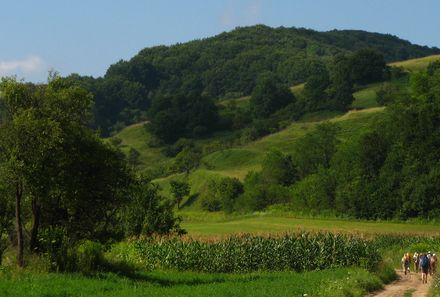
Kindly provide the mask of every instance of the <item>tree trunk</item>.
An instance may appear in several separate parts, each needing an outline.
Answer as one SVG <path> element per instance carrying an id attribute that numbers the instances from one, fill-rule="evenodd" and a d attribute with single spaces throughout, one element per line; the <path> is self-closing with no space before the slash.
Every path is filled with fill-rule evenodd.
<path id="1" fill-rule="evenodd" d="M 40 222 L 41 210 L 41 208 L 38 202 L 37 198 L 33 198 L 32 201 L 32 225 L 30 241 L 30 247 L 29 247 L 31 252 L 37 252 L 38 250 L 38 241 L 37 239 Z"/>
<path id="2" fill-rule="evenodd" d="M 23 188 L 21 182 L 17 182 L 16 185 L 15 201 L 16 203 L 15 207 L 16 213 L 15 211 L 16 219 L 17 243 L 18 252 L 17 253 L 17 264 L 20 268 L 24 266 L 24 250 L 23 229 L 21 217 L 21 203 L 23 191 Z"/>

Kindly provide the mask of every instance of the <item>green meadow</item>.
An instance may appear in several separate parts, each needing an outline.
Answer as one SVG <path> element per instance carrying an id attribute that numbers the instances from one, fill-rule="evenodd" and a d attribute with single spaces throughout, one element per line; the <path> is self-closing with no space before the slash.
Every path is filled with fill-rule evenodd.
<path id="1" fill-rule="evenodd" d="M 239 216 L 230 218 L 219 215 L 214 216 L 210 219 L 206 219 L 211 214 L 200 215 L 198 216 L 206 218 L 197 220 L 196 216 L 190 213 L 186 215 L 182 213 L 183 217 L 187 218 L 183 225 L 190 235 L 197 236 L 210 236 L 227 235 L 241 233 L 278 233 L 304 231 L 327 231 L 331 232 L 373 235 L 378 234 L 399 234 L 435 236 L 440 235 L 440 225 L 432 223 L 408 222 L 370 221 L 323 218 L 303 218 L 286 213 L 282 214 L 269 214 L 265 213 L 246 216 Z"/>
<path id="2" fill-rule="evenodd" d="M 382 282 L 378 277 L 362 269 L 356 268 L 344 268 L 302 273 L 286 272 L 239 274 L 209 274 L 186 272 L 152 272 L 137 273 L 127 276 L 110 273 L 104 273 L 91 276 L 76 274 L 38 274 L 22 273 L 18 275 L 8 275 L 8 273 L 0 273 L 0 296 L 5 297 L 57 297 L 61 296 L 66 297 L 109 297 L 164 296 L 292 296 L 325 296 L 329 297 L 362 296 L 367 292 L 382 287 Z"/>

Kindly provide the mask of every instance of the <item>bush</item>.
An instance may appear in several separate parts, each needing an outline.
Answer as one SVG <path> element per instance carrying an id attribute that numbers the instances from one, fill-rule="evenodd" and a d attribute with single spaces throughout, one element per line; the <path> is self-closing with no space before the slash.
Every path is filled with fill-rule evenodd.
<path id="1" fill-rule="evenodd" d="M 66 230 L 61 227 L 48 227 L 50 228 L 42 229 L 39 233 L 39 241 L 40 247 L 44 257 L 47 259 L 49 266 L 50 271 L 76 271 L 76 256 L 74 251 L 69 248 L 70 245 Z"/>
<path id="2" fill-rule="evenodd" d="M 79 244 L 76 249 L 77 267 L 79 271 L 88 273 L 96 271 L 102 266 L 103 262 L 103 247 L 100 243 L 91 241 L 90 240 L 86 240 Z"/>
<path id="3" fill-rule="evenodd" d="M 2 257 L 4 252 L 8 246 L 8 241 L 6 237 L 1 235 L 0 233 L 0 267 L 2 264 Z"/>

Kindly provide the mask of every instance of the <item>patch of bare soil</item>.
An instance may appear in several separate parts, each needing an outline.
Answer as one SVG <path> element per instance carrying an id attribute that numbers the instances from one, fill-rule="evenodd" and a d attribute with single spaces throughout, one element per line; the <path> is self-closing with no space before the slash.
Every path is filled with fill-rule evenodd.
<path id="1" fill-rule="evenodd" d="M 395 271 L 398 275 L 398 279 L 395 281 L 385 286 L 383 290 L 367 295 L 367 297 L 403 297 L 406 292 L 411 292 L 413 297 L 426 297 L 430 287 L 431 286 L 432 276 L 428 276 L 428 284 L 422 284 L 421 277 L 420 273 L 411 272 L 410 274 L 406 275 L 401 271 Z"/>

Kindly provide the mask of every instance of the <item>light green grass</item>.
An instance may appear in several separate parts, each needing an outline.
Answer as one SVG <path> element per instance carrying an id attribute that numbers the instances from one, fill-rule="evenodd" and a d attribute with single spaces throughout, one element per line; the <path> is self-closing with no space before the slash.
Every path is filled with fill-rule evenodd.
<path id="1" fill-rule="evenodd" d="M 0 275 L 0 296 L 5 297 L 62 297 L 87 297 L 91 296 L 96 297 L 177 296 L 283 296 L 326 296 L 330 297 L 355 296 L 363 296 L 367 291 L 380 288 L 382 284 L 378 277 L 364 270 L 356 268 L 344 268 L 303 273 L 285 272 L 241 274 L 207 274 L 186 272 L 163 272 L 137 273 L 128 277 L 119 276 L 115 274 L 106 273 L 88 277 L 76 274 L 28 274 L 24 273 L 14 276 Z"/>
<path id="2" fill-rule="evenodd" d="M 303 84 L 300 84 L 290 87 L 291 92 L 296 96 L 298 96 L 304 89 L 305 83 L 301 83 Z"/>
<path id="3" fill-rule="evenodd" d="M 429 56 L 421 58 L 407 60 L 393 63 L 389 64 L 390 66 L 397 67 L 402 67 L 407 70 L 413 72 L 415 72 L 423 70 L 431 63 L 440 60 L 440 55 L 431 55 L 433 56 Z"/>
<path id="4" fill-rule="evenodd" d="M 382 83 L 378 84 L 374 84 L 369 86 L 368 87 L 354 93 L 353 95 L 355 99 L 352 104 L 350 108 L 360 109 L 376 107 L 378 106 L 377 99 L 377 93 L 375 93 L 379 90 Z"/>
<path id="5" fill-rule="evenodd" d="M 265 214 L 259 215 L 236 217 L 229 220 L 225 219 L 206 221 L 200 221 L 192 220 L 183 222 L 182 227 L 187 230 L 190 236 L 213 236 L 234 234 L 241 233 L 277 233 L 301 231 L 326 231 L 347 233 L 378 234 L 403 233 L 407 234 L 432 235 L 440 235 L 440 226 L 437 224 L 425 224 L 411 223 L 363 221 L 335 219 L 302 218 Z"/>
<path id="6" fill-rule="evenodd" d="M 237 107 L 244 108 L 249 106 L 250 98 L 250 96 L 245 96 L 243 97 L 231 99 L 228 99 L 220 101 L 219 104 L 221 106 L 227 107 L 228 106 L 234 105 Z"/>
<path id="7" fill-rule="evenodd" d="M 122 140 L 120 147 L 122 151 L 127 155 L 131 147 L 135 149 L 141 154 L 139 158 L 140 164 L 139 169 L 141 170 L 148 169 L 154 167 L 163 166 L 168 167 L 171 163 L 171 159 L 166 157 L 161 151 L 161 148 L 153 147 L 155 148 L 150 147 L 149 143 L 151 139 L 151 135 L 147 131 L 144 126 L 144 122 L 126 127 L 114 136 Z"/>
<path id="8" fill-rule="evenodd" d="M 296 141 L 309 132 L 312 131 L 317 124 L 322 123 L 322 120 L 314 122 L 299 122 L 293 123 L 285 129 L 239 147 L 221 150 L 207 155 L 202 159 L 203 166 L 188 175 L 175 175 L 155 180 L 163 189 L 162 193 L 166 196 L 171 197 L 169 190 L 169 183 L 171 179 L 178 178 L 186 178 L 192 187 L 191 194 L 202 193 L 210 180 L 217 180 L 224 176 L 235 177 L 243 180 L 250 170 L 256 171 L 261 169 L 261 164 L 267 152 L 272 149 L 276 149 L 288 154 L 294 153 Z M 382 116 L 383 107 L 373 108 L 353 111 L 331 118 L 330 121 L 338 124 L 341 129 L 338 136 L 342 142 L 352 138 L 371 128 L 374 123 Z M 201 204 L 197 203 L 191 203 L 192 209 L 196 209 Z"/>

